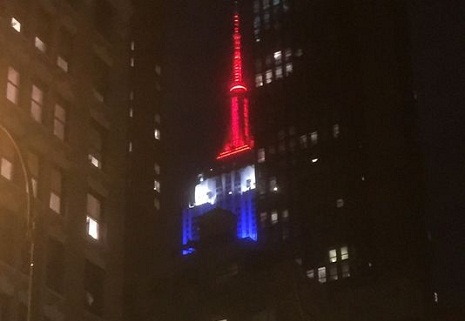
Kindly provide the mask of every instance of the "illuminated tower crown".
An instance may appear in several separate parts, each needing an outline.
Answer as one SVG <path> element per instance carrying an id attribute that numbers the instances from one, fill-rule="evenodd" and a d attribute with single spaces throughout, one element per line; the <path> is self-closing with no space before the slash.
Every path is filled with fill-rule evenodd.
<path id="1" fill-rule="evenodd" d="M 234 45 L 233 68 L 233 79 L 230 88 L 230 116 L 229 129 L 224 146 L 219 154 L 218 153 L 217 159 L 221 159 L 230 156 L 252 149 L 254 142 L 252 136 L 251 138 L 249 123 L 249 104 L 247 96 L 248 90 L 243 81 L 241 49 L 241 38 L 239 26 L 239 16 L 236 8 L 234 15 L 234 22 L 233 41 Z"/>

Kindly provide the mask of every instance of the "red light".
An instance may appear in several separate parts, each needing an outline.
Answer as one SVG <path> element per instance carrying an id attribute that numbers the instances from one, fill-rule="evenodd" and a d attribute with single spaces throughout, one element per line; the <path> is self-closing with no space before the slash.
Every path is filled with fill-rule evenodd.
<path id="1" fill-rule="evenodd" d="M 249 111 L 248 100 L 246 96 L 248 89 L 243 83 L 241 49 L 241 37 L 239 27 L 239 15 L 235 12 L 234 17 L 233 42 L 234 46 L 233 63 L 233 81 L 230 88 L 231 97 L 230 108 L 230 121 L 229 134 L 223 149 L 217 157 L 217 159 L 221 159 L 227 157 L 249 150 L 253 149 L 253 140 L 250 135 L 249 122 Z"/>

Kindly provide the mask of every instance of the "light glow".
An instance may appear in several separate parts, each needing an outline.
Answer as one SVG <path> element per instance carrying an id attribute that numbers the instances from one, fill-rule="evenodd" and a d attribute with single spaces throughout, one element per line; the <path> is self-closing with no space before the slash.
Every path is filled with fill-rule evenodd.
<path id="1" fill-rule="evenodd" d="M 218 154 L 217 159 L 218 160 L 232 156 L 252 149 L 254 143 L 250 134 L 249 119 L 249 110 L 248 99 L 246 97 L 248 90 L 243 81 L 241 47 L 241 38 L 239 26 L 239 14 L 236 12 L 233 19 L 234 24 L 233 33 L 233 43 L 234 47 L 233 58 L 232 83 L 230 89 L 230 122 L 229 131 L 222 151 Z"/>

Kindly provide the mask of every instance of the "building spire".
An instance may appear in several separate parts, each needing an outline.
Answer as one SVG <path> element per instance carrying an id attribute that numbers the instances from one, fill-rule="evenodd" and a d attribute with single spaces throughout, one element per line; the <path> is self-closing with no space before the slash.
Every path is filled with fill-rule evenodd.
<path id="1" fill-rule="evenodd" d="M 235 1 L 235 7 L 233 19 L 233 48 L 234 46 L 233 59 L 232 82 L 230 88 L 230 123 L 229 130 L 224 147 L 217 157 L 217 159 L 221 159 L 227 157 L 249 150 L 253 149 L 253 140 L 250 134 L 249 119 L 249 108 L 247 94 L 248 90 L 243 81 L 241 46 L 241 39 L 239 17 L 237 6 L 237 1 Z"/>

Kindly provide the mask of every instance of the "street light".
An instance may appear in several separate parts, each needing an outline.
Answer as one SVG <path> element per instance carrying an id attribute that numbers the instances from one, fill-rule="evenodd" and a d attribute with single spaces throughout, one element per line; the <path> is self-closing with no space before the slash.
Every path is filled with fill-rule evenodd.
<path id="1" fill-rule="evenodd" d="M 27 232 L 27 238 L 29 241 L 29 272 L 28 286 L 27 307 L 27 321 L 32 321 L 33 282 L 34 272 L 34 256 L 35 244 L 34 240 L 35 222 L 35 217 L 32 210 L 32 203 L 31 182 L 29 172 L 26 165 L 22 152 L 15 139 L 7 128 L 0 124 L 0 130 L 7 136 L 9 140 L 12 144 L 18 157 L 21 168 L 23 173 L 26 195 L 26 212 L 27 226 L 26 224 Z"/>

